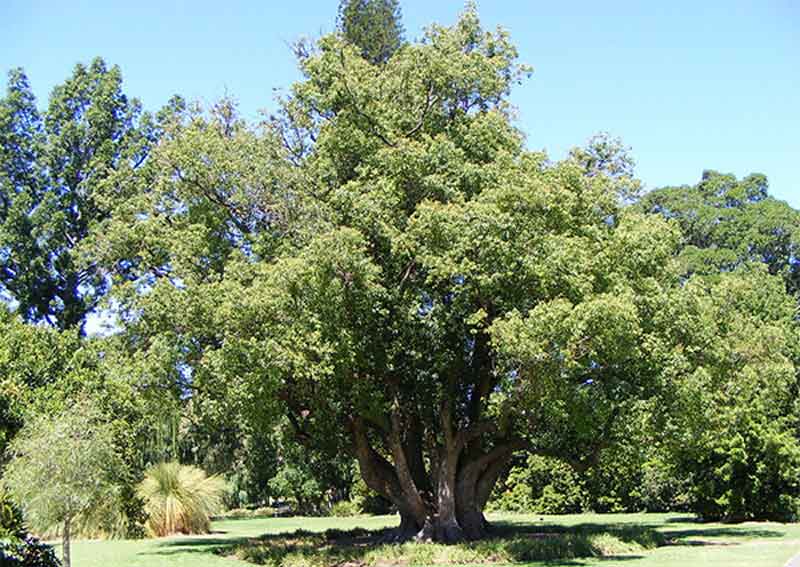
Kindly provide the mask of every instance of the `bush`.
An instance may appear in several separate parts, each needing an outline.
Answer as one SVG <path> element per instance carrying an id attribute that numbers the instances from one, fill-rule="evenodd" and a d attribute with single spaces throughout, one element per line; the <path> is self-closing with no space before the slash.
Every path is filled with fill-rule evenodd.
<path id="1" fill-rule="evenodd" d="M 157 537 L 175 533 L 193 534 L 206 533 L 210 530 L 210 517 L 220 510 L 225 489 L 225 481 L 217 476 L 209 477 L 199 468 L 174 462 L 155 465 L 146 471 L 145 478 L 139 486 L 138 495 L 143 499 L 148 517 L 146 528 L 149 534 Z"/>
<path id="2" fill-rule="evenodd" d="M 3 486 L 0 483 L 0 538 L 8 538 L 16 536 L 23 533 L 23 520 L 22 515 L 18 508 L 14 506 Z"/>
<path id="3" fill-rule="evenodd" d="M 128 539 L 140 539 L 146 536 L 146 531 L 145 527 L 147 520 L 147 514 L 144 508 L 144 502 L 137 493 L 136 487 L 128 484 L 122 487 L 120 502 L 121 502 L 123 525 L 123 531 L 122 536 Z"/>
<path id="4" fill-rule="evenodd" d="M 686 465 L 692 472 L 692 509 L 704 519 L 729 521 L 766 520 L 792 522 L 800 519 L 800 445 L 792 433 L 783 431 L 775 424 L 751 423 L 747 427 L 710 440 L 705 455 Z"/>
<path id="5" fill-rule="evenodd" d="M 524 465 L 513 467 L 490 503 L 489 509 L 516 512 L 535 512 L 547 514 L 577 513 L 584 510 L 587 497 L 580 478 L 569 465 L 558 460 L 531 454 Z"/>
<path id="6" fill-rule="evenodd" d="M 58 559 L 52 547 L 40 541 L 31 535 L 23 538 L 12 538 L 7 542 L 0 541 L 0 563 L 5 567 L 60 567 L 61 563 Z"/>
<path id="7" fill-rule="evenodd" d="M 330 510 L 330 515 L 336 517 L 347 517 L 356 516 L 363 513 L 357 501 L 350 500 L 343 500 L 335 503 Z"/>
<path id="8" fill-rule="evenodd" d="M 260 507 L 252 509 L 246 508 L 236 508 L 214 515 L 212 519 L 223 519 L 227 520 L 240 519 L 248 519 L 266 517 L 274 517 L 279 514 L 279 510 L 272 507 Z"/>
<path id="9" fill-rule="evenodd" d="M 368 487 L 360 475 L 354 482 L 351 493 L 352 495 L 351 500 L 356 503 L 361 513 L 375 515 L 385 515 L 393 512 L 393 507 L 391 502 Z"/>

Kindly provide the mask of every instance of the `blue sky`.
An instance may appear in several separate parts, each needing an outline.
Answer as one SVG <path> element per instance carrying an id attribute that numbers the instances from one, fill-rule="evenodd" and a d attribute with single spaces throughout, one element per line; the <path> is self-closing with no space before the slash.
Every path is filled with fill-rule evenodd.
<path id="1" fill-rule="evenodd" d="M 768 174 L 773 194 L 800 208 L 800 183 L 795 168 L 800 158 L 800 3 L 793 0 L 756 1 L 672 1 L 540 2 L 516 0 L 484 0 L 478 4 L 484 25 L 508 28 L 523 60 L 535 67 L 534 75 L 511 96 L 531 148 L 547 150 L 555 159 L 601 130 L 624 139 L 638 163 L 637 171 L 648 187 L 695 183 L 705 168 L 743 175 L 755 171 Z M 338 0 L 309 0 L 292 2 L 195 0 L 182 2 L 139 0 L 135 2 L 1 0 L 0 5 L 0 72 L 19 65 L 26 69 L 41 104 L 53 86 L 65 78 L 75 63 L 99 55 L 122 68 L 128 94 L 139 97 L 148 109 L 157 109 L 174 93 L 209 103 L 226 94 L 236 97 L 245 116 L 255 117 L 258 110 L 272 108 L 273 89 L 285 87 L 298 77 L 288 44 L 301 37 L 314 37 L 333 29 Z M 453 23 L 464 4 L 456 0 L 401 0 L 408 38 L 413 40 L 429 22 Z"/>

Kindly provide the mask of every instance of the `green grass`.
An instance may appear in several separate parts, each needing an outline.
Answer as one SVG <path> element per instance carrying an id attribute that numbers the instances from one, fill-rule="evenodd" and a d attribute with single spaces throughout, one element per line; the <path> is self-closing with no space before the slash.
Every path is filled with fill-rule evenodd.
<path id="1" fill-rule="evenodd" d="M 586 514 L 569 516 L 507 515 L 489 517 L 505 537 L 472 545 L 450 546 L 410 544 L 388 547 L 358 544 L 369 540 L 369 532 L 357 531 L 342 545 L 343 533 L 358 528 L 377 530 L 396 524 L 396 517 L 329 518 L 266 518 L 216 521 L 213 525 L 214 533 L 203 536 L 184 536 L 136 541 L 118 540 L 73 542 L 73 563 L 74 567 L 231 567 L 253 565 L 240 557 L 246 557 L 275 565 L 274 559 L 301 559 L 305 565 L 344 565 L 371 564 L 386 567 L 403 563 L 403 567 L 457 561 L 462 565 L 507 564 L 555 567 L 676 567 L 680 566 L 737 567 L 782 567 L 791 556 L 800 552 L 800 524 L 752 523 L 734 525 L 697 523 L 688 515 L 659 514 L 597 515 Z M 530 561 L 535 557 L 549 557 L 551 561 Z M 311 533 L 289 535 L 298 530 Z M 338 530 L 325 535 L 325 530 Z"/>

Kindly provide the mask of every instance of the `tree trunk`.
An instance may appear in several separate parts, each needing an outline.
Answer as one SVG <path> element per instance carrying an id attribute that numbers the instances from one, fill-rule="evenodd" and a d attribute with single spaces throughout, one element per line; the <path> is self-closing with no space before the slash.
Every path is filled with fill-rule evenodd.
<path id="1" fill-rule="evenodd" d="M 70 539 L 71 536 L 70 531 L 70 518 L 67 518 L 64 522 L 64 527 L 62 537 L 62 559 L 63 567 L 71 567 Z"/>
<path id="2" fill-rule="evenodd" d="M 397 508 L 400 516 L 400 526 L 387 535 L 387 542 L 400 542 L 412 540 L 451 543 L 467 540 L 476 540 L 486 537 L 489 527 L 483 512 L 492 490 L 514 451 L 514 445 L 495 449 L 466 464 L 459 463 L 458 454 L 454 451 L 439 457 L 437 467 L 431 467 L 439 472 L 433 500 L 421 499 L 415 488 L 415 484 L 402 474 L 396 474 L 387 461 L 373 461 L 363 458 L 360 462 L 362 476 L 369 486 L 391 500 Z"/>
<path id="3" fill-rule="evenodd" d="M 408 511 L 414 507 L 412 503 L 403 501 L 398 504 L 401 518 L 400 527 L 393 531 L 388 539 L 392 541 L 406 541 L 411 539 L 447 543 L 453 543 L 466 540 L 478 540 L 487 536 L 489 525 L 482 512 L 501 473 L 514 451 L 513 445 L 494 450 L 474 461 L 460 467 L 455 454 L 441 457 L 437 468 L 439 475 L 434 502 L 425 503 L 424 518 L 421 522 L 418 515 Z"/>
<path id="4" fill-rule="evenodd" d="M 446 415 L 443 415 L 443 443 L 428 453 L 428 471 L 421 456 L 421 435 L 412 428 L 403 431 L 401 414 L 396 410 L 391 417 L 391 429 L 370 424 L 371 430 L 363 419 L 354 418 L 350 423 L 361 475 L 368 487 L 390 500 L 396 507 L 400 516 L 400 525 L 388 534 L 387 541 L 400 542 L 413 539 L 449 543 L 486 537 L 488 526 L 483 511 L 493 488 L 513 453 L 524 446 L 521 441 L 507 439 L 486 452 L 482 451 L 477 438 L 491 429 L 484 423 L 459 431 L 453 430 Z M 384 453 L 373 448 L 371 441 L 383 444 Z"/>
<path id="5" fill-rule="evenodd" d="M 387 543 L 400 543 L 410 541 L 416 539 L 423 528 L 413 516 L 406 513 L 400 512 L 400 517 L 401 521 L 399 526 L 393 530 L 390 531 L 386 539 Z"/>
<path id="6" fill-rule="evenodd" d="M 456 483 L 459 452 L 459 448 L 453 443 L 448 442 L 439 466 L 439 476 L 437 494 L 438 514 L 433 519 L 433 539 L 440 542 L 449 543 L 460 541 L 466 538 L 459 522 Z"/>

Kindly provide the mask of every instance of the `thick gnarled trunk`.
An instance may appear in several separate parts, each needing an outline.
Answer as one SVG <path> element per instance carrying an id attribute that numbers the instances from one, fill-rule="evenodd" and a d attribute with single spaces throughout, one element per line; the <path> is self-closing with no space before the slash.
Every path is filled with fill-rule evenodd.
<path id="1" fill-rule="evenodd" d="M 361 475 L 369 487 L 392 501 L 400 515 L 400 525 L 388 537 L 388 541 L 429 540 L 449 543 L 465 540 L 476 540 L 486 536 L 488 527 L 483 511 L 493 488 L 513 453 L 523 447 L 520 441 L 507 441 L 484 452 L 470 445 L 486 428 L 456 432 L 445 426 L 443 444 L 428 456 L 429 472 L 425 469 L 417 433 L 412 427 L 403 437 L 399 413 L 392 417 L 391 431 L 385 431 L 386 449 L 385 456 L 371 446 L 365 420 L 354 419 L 351 424 Z"/>
<path id="2" fill-rule="evenodd" d="M 484 458 L 459 467 L 456 459 L 444 458 L 439 464 L 439 479 L 435 502 L 426 508 L 424 521 L 420 522 L 415 518 L 401 516 L 401 526 L 396 535 L 397 539 L 405 540 L 409 539 L 428 540 L 449 543 L 467 540 L 477 540 L 487 536 L 488 526 L 483 511 L 489 496 L 513 450 L 505 450 L 503 456 L 493 455 L 492 466 L 484 466 L 488 459 Z"/>

